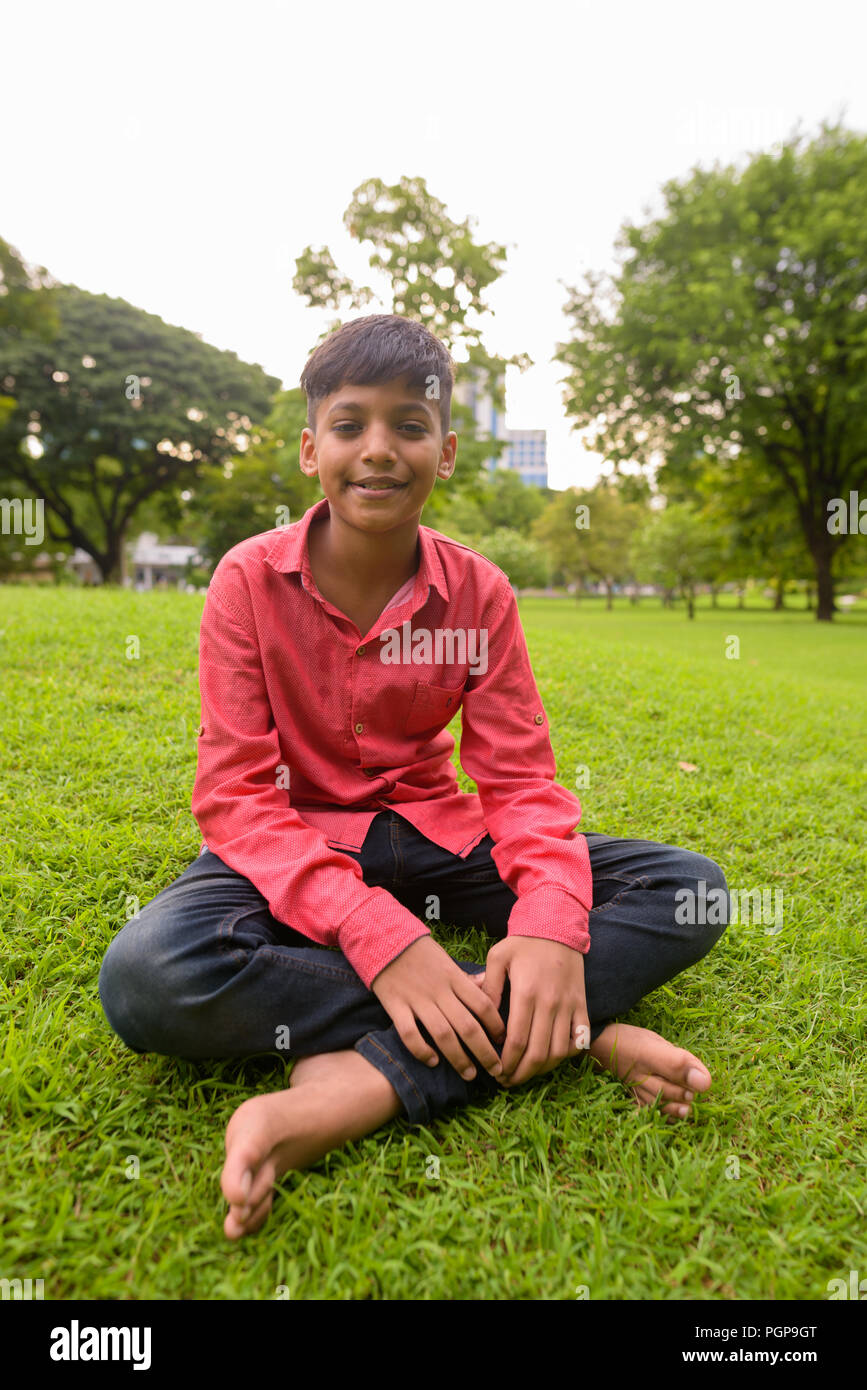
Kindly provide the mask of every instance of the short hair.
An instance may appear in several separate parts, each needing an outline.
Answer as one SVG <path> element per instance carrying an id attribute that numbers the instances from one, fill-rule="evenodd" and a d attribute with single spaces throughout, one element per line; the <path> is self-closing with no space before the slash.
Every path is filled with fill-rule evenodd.
<path id="1" fill-rule="evenodd" d="M 394 314 L 374 314 L 351 320 L 329 335 L 312 353 L 301 375 L 300 384 L 307 397 L 307 424 L 314 432 L 316 412 L 321 402 L 344 384 L 369 385 L 406 377 L 410 386 L 428 389 L 432 377 L 437 380 L 440 422 L 443 439 L 450 430 L 450 406 L 456 366 L 442 342 L 422 323 Z"/>

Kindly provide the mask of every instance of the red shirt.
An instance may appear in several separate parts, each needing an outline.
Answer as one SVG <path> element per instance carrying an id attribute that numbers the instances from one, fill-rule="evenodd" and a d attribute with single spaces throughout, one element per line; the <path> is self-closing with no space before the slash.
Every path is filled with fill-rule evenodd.
<path id="1" fill-rule="evenodd" d="M 593 883 L 586 839 L 573 831 L 582 813 L 578 798 L 554 781 L 556 769 L 544 709 L 534 680 L 513 589 L 504 573 L 478 552 L 420 524 L 420 567 L 366 634 L 319 593 L 311 572 L 307 541 L 310 522 L 330 508 L 324 497 L 297 522 L 247 538 L 223 555 L 210 582 L 201 621 L 199 651 L 201 718 L 192 810 L 207 847 L 261 891 L 273 916 L 318 944 L 339 948 L 366 986 L 413 941 L 431 933 L 425 923 L 383 888 L 366 886 L 360 865 L 340 850 L 360 850 L 373 816 L 390 807 L 435 843 L 464 859 L 489 831 L 496 870 L 518 898 L 509 918 L 508 934 L 553 939 L 586 954 Z M 477 794 L 460 791 L 453 762 L 454 740 L 445 726 L 461 708 L 460 765 L 477 786 Z"/>

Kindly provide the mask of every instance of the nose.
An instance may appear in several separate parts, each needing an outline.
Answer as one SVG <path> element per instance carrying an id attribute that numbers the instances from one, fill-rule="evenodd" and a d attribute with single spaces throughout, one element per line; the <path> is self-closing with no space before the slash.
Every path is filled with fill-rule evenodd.
<path id="1" fill-rule="evenodd" d="M 365 427 L 362 439 L 362 456 L 365 461 L 378 462 L 392 461 L 396 458 L 393 436 L 389 426 L 385 422 L 369 421 Z"/>

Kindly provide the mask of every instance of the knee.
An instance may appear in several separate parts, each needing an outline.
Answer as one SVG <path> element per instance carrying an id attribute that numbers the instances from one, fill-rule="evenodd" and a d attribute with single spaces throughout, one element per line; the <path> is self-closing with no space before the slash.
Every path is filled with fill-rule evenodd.
<path id="1" fill-rule="evenodd" d="M 150 1035 L 148 1001 L 154 997 L 147 981 L 147 954 L 140 950 L 140 935 L 134 922 L 129 922 L 110 943 L 101 965 L 98 980 L 98 990 L 104 1013 L 112 1029 L 131 1050 L 138 1052 L 153 1050 Z"/>
<path id="2" fill-rule="evenodd" d="M 731 904 L 725 873 L 714 860 L 698 852 L 682 851 L 682 857 L 678 867 L 680 885 L 675 895 L 675 922 L 687 928 L 691 937 L 705 954 L 723 934 L 731 918 Z"/>

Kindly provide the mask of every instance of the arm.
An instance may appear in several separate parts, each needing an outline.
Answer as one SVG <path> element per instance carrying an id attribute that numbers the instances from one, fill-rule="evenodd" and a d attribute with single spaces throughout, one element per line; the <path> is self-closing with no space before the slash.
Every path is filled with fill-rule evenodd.
<path id="1" fill-rule="evenodd" d="M 488 614 L 488 667 L 484 674 L 470 677 L 463 693 L 460 759 L 463 769 L 476 783 L 487 827 L 495 843 L 492 854 L 501 877 L 518 897 L 509 919 L 508 936 L 537 937 L 559 942 L 585 954 L 590 947 L 589 912 L 592 905 L 592 880 L 589 853 L 584 836 L 573 834 L 582 812 L 577 797 L 555 782 L 556 767 L 542 702 L 535 682 L 514 595 L 505 577 Z"/>
<path id="2" fill-rule="evenodd" d="M 495 844 L 491 854 L 501 876 L 518 898 L 510 915 L 507 937 L 488 952 L 484 990 L 498 1007 L 506 974 L 509 978 L 511 991 L 508 1037 L 502 1057 L 505 1074 L 515 1085 L 589 1046 L 589 1021 L 586 1008 L 583 956 L 590 948 L 589 913 L 592 903 L 592 876 L 586 839 L 573 833 L 582 812 L 577 798 L 554 782 L 556 767 L 541 700 L 534 679 L 514 595 L 506 579 L 488 618 L 488 665 L 484 674 L 471 677 L 464 691 L 460 764 L 475 781 L 488 828 Z"/>

